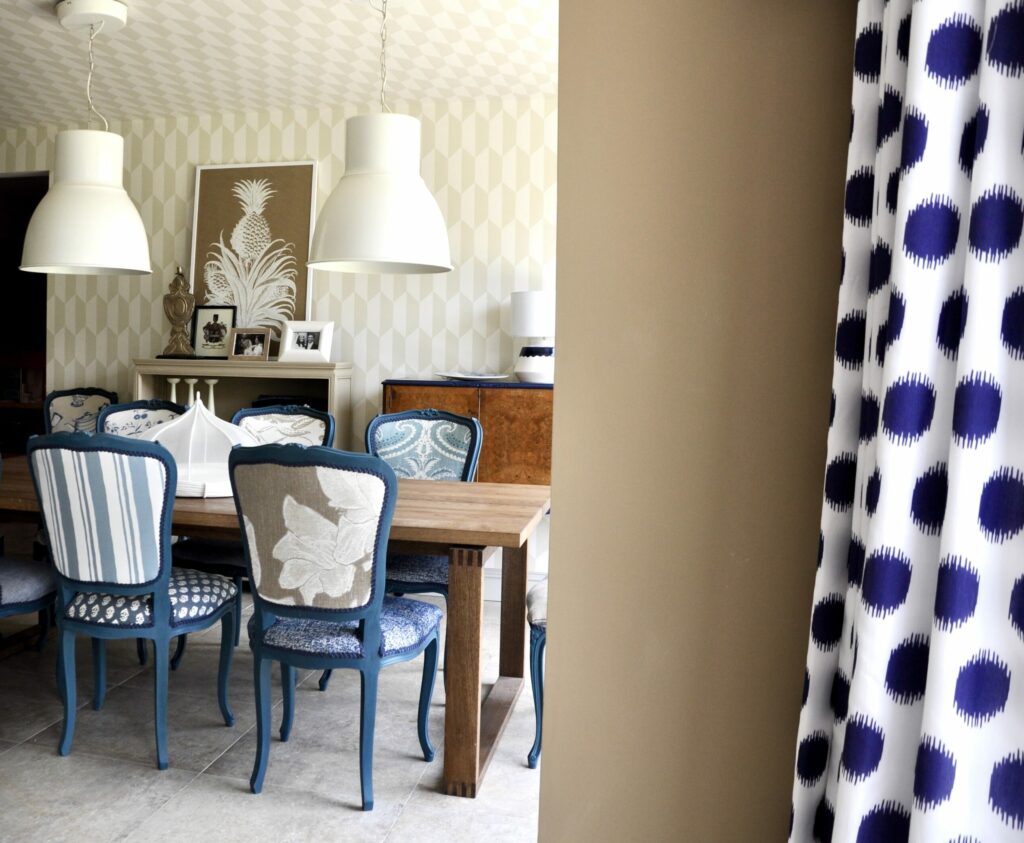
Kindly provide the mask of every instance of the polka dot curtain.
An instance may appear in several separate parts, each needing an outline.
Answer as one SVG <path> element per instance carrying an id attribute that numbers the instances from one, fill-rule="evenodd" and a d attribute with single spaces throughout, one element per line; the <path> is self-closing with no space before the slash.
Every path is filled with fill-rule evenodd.
<path id="1" fill-rule="evenodd" d="M 1024 0 L 861 0 L 858 10 L 841 281 L 822 523 L 793 789 L 792 841 L 929 841 L 971 843 L 1024 839 L 1024 246 Z"/>

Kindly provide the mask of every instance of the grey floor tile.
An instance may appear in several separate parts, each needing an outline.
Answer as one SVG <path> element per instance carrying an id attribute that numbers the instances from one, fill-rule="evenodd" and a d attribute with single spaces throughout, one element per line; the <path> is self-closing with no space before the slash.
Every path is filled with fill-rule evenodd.
<path id="1" fill-rule="evenodd" d="M 15 743 L 7 741 L 0 741 L 0 755 L 17 745 Z"/>
<path id="2" fill-rule="evenodd" d="M 55 682 L 23 671 L 12 670 L 3 662 L 0 666 L 0 740 L 19 743 L 30 738 L 63 719 L 63 706 L 57 695 Z"/>
<path id="3" fill-rule="evenodd" d="M 383 841 L 402 811 L 400 805 L 377 805 L 373 811 L 364 812 L 349 798 L 266 786 L 260 795 L 249 793 L 248 782 L 203 774 L 132 832 L 131 840 L 159 841 L 206 840 L 229 841 L 336 841 Z"/>
<path id="4" fill-rule="evenodd" d="M 174 770 L 158 771 L 152 767 L 111 760 L 81 753 L 60 758 L 53 747 L 23 744 L 6 751 L 0 758 L 0 815 L 3 825 L 0 837 L 13 841 L 114 840 L 128 833 L 192 780 L 196 774 Z"/>
<path id="5" fill-rule="evenodd" d="M 387 843 L 478 843 L 483 840 L 489 843 L 532 843 L 537 840 L 537 819 L 501 816 L 480 811 L 443 810 L 437 807 L 414 804 L 406 806 L 386 839 Z"/>
<path id="6" fill-rule="evenodd" d="M 233 694 L 230 699 L 236 720 L 234 727 L 225 727 L 217 702 L 215 682 L 211 677 L 209 695 L 205 698 L 189 694 L 169 693 L 167 725 L 169 761 L 171 768 L 200 772 L 224 752 L 255 722 L 253 700 L 247 695 Z M 93 711 L 91 707 L 81 708 L 78 713 L 72 748 L 95 755 L 155 766 L 154 706 L 152 689 L 124 685 L 111 690 L 102 711 Z M 56 746 L 62 726 L 58 723 L 33 737 L 34 743 Z"/>

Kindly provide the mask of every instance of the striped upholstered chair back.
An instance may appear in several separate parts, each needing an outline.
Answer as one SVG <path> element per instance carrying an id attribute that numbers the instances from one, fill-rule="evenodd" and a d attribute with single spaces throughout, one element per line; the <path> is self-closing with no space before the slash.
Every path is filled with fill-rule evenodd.
<path id="1" fill-rule="evenodd" d="M 483 435 L 480 423 L 475 419 L 432 409 L 425 409 L 376 416 L 369 424 L 366 431 L 366 448 L 368 452 L 385 460 L 400 478 L 460 481 L 469 481 L 475 477 Z"/>
<path id="2" fill-rule="evenodd" d="M 117 588 L 147 585 L 169 576 L 170 524 L 177 468 L 167 451 L 156 443 L 131 441 L 110 435 L 55 434 L 31 438 L 28 447 L 29 463 L 49 537 L 52 556 L 58 575 L 73 583 L 100 583 Z"/>

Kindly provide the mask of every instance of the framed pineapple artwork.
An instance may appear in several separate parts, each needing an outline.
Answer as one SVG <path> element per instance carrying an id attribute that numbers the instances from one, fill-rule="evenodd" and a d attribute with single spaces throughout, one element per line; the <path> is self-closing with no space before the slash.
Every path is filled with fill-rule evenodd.
<path id="1" fill-rule="evenodd" d="M 195 187 L 191 261 L 192 290 L 197 306 L 216 305 L 236 307 L 236 324 L 269 329 L 274 340 L 279 340 L 285 321 L 309 319 L 312 300 L 310 287 L 311 273 L 307 266 L 315 207 L 316 161 L 294 162 L 197 166 Z"/>

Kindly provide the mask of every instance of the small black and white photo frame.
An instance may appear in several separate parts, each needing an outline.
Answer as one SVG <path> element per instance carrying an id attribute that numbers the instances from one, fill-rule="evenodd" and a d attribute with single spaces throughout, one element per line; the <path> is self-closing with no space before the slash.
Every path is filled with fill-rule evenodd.
<path id="1" fill-rule="evenodd" d="M 271 332 L 269 328 L 252 327 L 232 328 L 228 336 L 229 351 L 228 359 L 235 361 L 265 361 L 269 359 Z"/>
<path id="2" fill-rule="evenodd" d="M 229 334 L 235 325 L 236 305 L 196 305 L 192 325 L 192 341 L 196 357 L 207 358 L 225 359 L 230 355 Z"/>
<path id="3" fill-rule="evenodd" d="M 283 362 L 329 362 L 333 338 L 334 322 L 304 321 L 287 321 L 284 325 L 278 361 Z"/>

